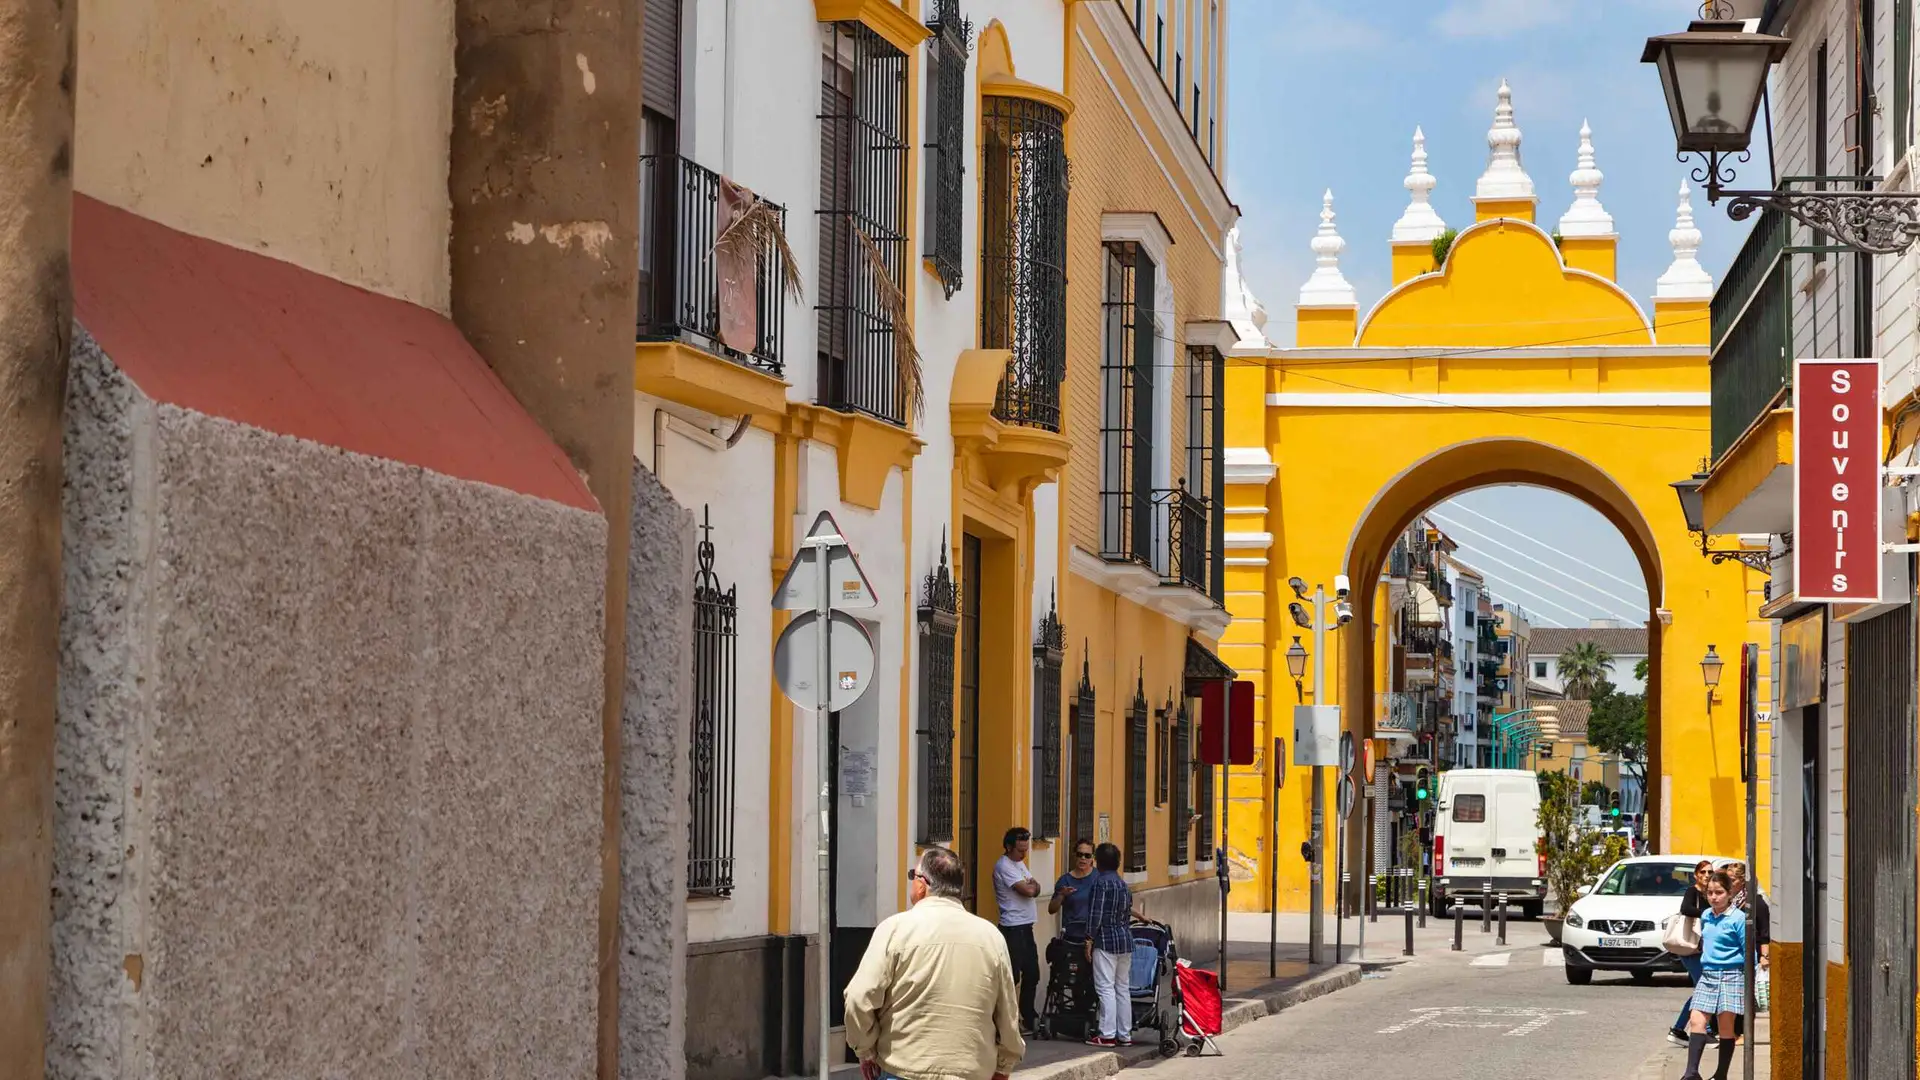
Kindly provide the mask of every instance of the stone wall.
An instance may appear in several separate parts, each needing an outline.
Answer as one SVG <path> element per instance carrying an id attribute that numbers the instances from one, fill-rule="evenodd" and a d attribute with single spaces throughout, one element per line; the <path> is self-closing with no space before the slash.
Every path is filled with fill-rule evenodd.
<path id="1" fill-rule="evenodd" d="M 591 512 L 153 402 L 79 331 L 70 383 L 56 828 L 55 953 L 49 1075 L 64 1080 L 178 1076 L 411 1078 L 433 1076 L 589 1077 L 594 1071 L 600 828 L 604 519 Z"/>

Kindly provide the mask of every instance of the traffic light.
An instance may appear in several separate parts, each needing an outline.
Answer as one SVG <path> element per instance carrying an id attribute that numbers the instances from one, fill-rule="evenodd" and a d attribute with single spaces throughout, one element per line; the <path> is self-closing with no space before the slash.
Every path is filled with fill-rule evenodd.
<path id="1" fill-rule="evenodd" d="M 1418 769 L 1416 773 L 1414 794 L 1417 802 L 1424 804 L 1430 797 L 1432 793 L 1431 776 L 1430 770 L 1423 766 Z"/>
<path id="2" fill-rule="evenodd" d="M 1619 792 L 1615 791 L 1610 793 L 1609 804 L 1609 816 L 1616 820 L 1621 817 L 1620 796 Z"/>

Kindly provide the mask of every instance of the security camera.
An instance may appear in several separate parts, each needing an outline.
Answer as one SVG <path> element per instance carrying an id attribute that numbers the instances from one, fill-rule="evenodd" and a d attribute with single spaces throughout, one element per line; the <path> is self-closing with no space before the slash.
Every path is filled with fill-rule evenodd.
<path id="1" fill-rule="evenodd" d="M 1343 600 L 1337 603 L 1335 608 L 1338 624 L 1343 626 L 1352 620 L 1354 614 L 1351 605 Z"/>
<path id="2" fill-rule="evenodd" d="M 1289 613 L 1297 626 L 1303 629 L 1312 629 L 1312 621 L 1303 605 L 1298 602 L 1289 602 L 1288 607 Z"/>
<path id="3" fill-rule="evenodd" d="M 1297 576 L 1293 576 L 1288 579 L 1288 584 L 1298 598 L 1303 599 L 1307 598 L 1307 586 L 1303 579 Z"/>
<path id="4" fill-rule="evenodd" d="M 1347 600 L 1351 590 L 1349 577 L 1343 573 L 1335 576 L 1336 600 Z"/>

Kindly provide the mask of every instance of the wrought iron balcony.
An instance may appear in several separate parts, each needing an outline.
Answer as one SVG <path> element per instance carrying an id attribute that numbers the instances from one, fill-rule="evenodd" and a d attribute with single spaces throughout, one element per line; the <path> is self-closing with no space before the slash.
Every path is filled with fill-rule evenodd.
<path id="1" fill-rule="evenodd" d="M 981 119 L 983 154 L 981 250 L 981 340 L 984 347 L 1012 352 L 995 406 L 995 416 L 1002 421 L 1057 432 L 1060 428 L 1060 390 L 1066 367 L 1066 275 L 1068 164 L 1065 149 L 1063 112 L 1049 105 L 1024 98 L 993 95 L 983 99 Z"/>
<path id="2" fill-rule="evenodd" d="M 1768 208 L 1760 214 L 1711 301 L 1711 454 L 1716 463 L 1792 384 L 1792 288 L 1788 249 L 1791 224 L 1782 212 Z"/>
<path id="3" fill-rule="evenodd" d="M 1436 627 L 1412 627 L 1407 630 L 1403 638 L 1403 649 L 1408 656 L 1431 656 L 1438 651 L 1440 640 Z"/>
<path id="4" fill-rule="evenodd" d="M 1390 552 L 1388 562 L 1388 576 L 1395 579 L 1404 579 L 1408 577 L 1410 562 L 1410 554 L 1404 540 L 1395 544 Z"/>
<path id="5" fill-rule="evenodd" d="M 1404 692 L 1390 691 L 1378 695 L 1378 730 L 1382 732 L 1398 732 L 1410 735 L 1417 731 L 1420 725 L 1420 711 L 1416 698 L 1412 695 Z"/>
<path id="6" fill-rule="evenodd" d="M 1165 506 L 1166 537 L 1166 563 L 1162 574 L 1168 582 L 1174 582 L 1205 594 L 1210 592 L 1211 562 L 1213 555 L 1211 502 L 1190 492 L 1183 485 L 1174 489 L 1155 492 L 1155 500 Z"/>
<path id="7" fill-rule="evenodd" d="M 784 322 L 783 284 L 788 272 L 778 247 L 738 256 L 751 261 L 751 292 L 738 295 L 722 287 L 728 256 L 715 248 L 731 219 L 723 213 L 723 187 L 750 201 L 752 195 L 730 185 L 718 174 L 686 158 L 673 155 L 643 155 L 640 160 L 640 282 L 636 337 L 641 341 L 685 341 L 715 355 L 776 376 L 781 375 Z M 784 227 L 785 210 L 777 205 L 765 204 Z M 732 250 L 749 251 L 749 244 Z"/>

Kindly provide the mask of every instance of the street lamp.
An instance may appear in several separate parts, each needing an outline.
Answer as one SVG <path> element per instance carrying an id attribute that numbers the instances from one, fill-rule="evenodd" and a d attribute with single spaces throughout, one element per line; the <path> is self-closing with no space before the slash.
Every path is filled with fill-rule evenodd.
<path id="1" fill-rule="evenodd" d="M 1711 550 L 1703 519 L 1704 513 L 1702 487 L 1709 475 L 1701 470 L 1687 479 L 1671 483 L 1680 502 L 1687 528 L 1690 534 L 1696 537 L 1702 555 L 1716 565 L 1729 560 L 1737 561 L 1751 569 L 1770 575 L 1771 569 L 1771 556 L 1769 552 L 1751 551 L 1741 549 Z"/>
<path id="2" fill-rule="evenodd" d="M 1693 170 L 1693 181 L 1704 185 L 1710 205 L 1729 197 L 1728 217 L 1739 222 L 1764 209 L 1776 209 L 1858 251 L 1877 254 L 1899 254 L 1920 238 L 1920 192 L 1731 190 L 1735 164 L 1751 160 L 1750 142 L 1770 68 L 1784 56 L 1791 39 L 1745 30 L 1730 0 L 1707 0 L 1701 6 L 1702 19 L 1692 22 L 1685 32 L 1648 38 L 1640 61 L 1657 66 L 1682 162 L 1690 154 L 1699 155 L 1704 163 Z"/>
<path id="3" fill-rule="evenodd" d="M 1713 702 L 1713 692 L 1720 682 L 1724 664 L 1722 659 L 1717 654 L 1715 645 L 1709 644 L 1707 653 L 1700 661 L 1703 680 L 1707 689 L 1707 708 L 1710 716 Z"/>
<path id="4" fill-rule="evenodd" d="M 1285 653 L 1288 670 L 1295 682 L 1297 700 L 1302 700 L 1304 695 L 1302 683 L 1308 658 L 1307 650 L 1302 646 L 1300 635 L 1295 635 L 1291 645 Z"/>

